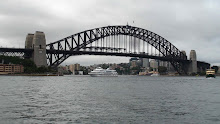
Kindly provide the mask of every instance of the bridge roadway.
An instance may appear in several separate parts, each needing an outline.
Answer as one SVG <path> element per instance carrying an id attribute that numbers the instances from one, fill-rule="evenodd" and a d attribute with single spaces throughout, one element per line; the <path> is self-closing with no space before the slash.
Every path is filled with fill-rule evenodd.
<path id="1" fill-rule="evenodd" d="M 164 61 L 171 61 L 173 60 L 179 62 L 191 62 L 191 60 L 186 60 L 169 57 L 159 56 L 150 55 L 146 53 L 144 54 L 145 53 L 139 54 L 135 53 L 131 53 L 115 52 L 102 52 L 96 51 L 98 52 L 94 51 L 73 51 L 57 50 L 47 50 L 47 54 L 59 54 L 74 55 L 98 55 L 113 56 L 119 56 L 130 57 L 134 57 L 145 58 L 156 59 Z"/>
<path id="2" fill-rule="evenodd" d="M 180 62 L 190 63 L 192 61 L 190 60 L 185 60 L 179 59 L 168 57 L 161 56 L 157 56 L 145 54 L 126 53 L 120 52 L 122 53 L 110 52 L 99 52 L 83 51 L 73 51 L 57 50 L 46 50 L 46 53 L 49 54 L 61 54 L 78 55 L 101 55 L 116 56 L 133 57 L 148 58 L 152 59 L 156 59 L 164 61 L 170 61 L 172 60 Z M 24 56 L 25 52 L 27 54 L 32 54 L 33 50 L 34 49 L 17 48 L 0 48 L 0 53 L 23 53 Z M 198 64 L 200 65 L 209 64 L 209 63 L 201 61 L 197 61 Z"/>
<path id="3" fill-rule="evenodd" d="M 29 52 L 33 52 L 33 49 L 17 48 L 0 48 L 0 52 L 2 53 L 7 52 L 19 52 L 24 53 Z"/>

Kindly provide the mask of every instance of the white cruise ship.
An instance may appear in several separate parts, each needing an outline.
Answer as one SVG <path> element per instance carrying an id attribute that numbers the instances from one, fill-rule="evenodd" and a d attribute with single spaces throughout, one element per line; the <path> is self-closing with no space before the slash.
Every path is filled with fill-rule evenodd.
<path id="1" fill-rule="evenodd" d="M 112 77 L 117 77 L 118 76 L 118 72 L 117 74 L 116 70 L 112 70 L 108 68 L 106 69 L 104 69 L 100 67 L 97 68 L 89 73 L 88 74 L 93 77 L 100 77 L 105 76 L 109 77 L 107 76 Z"/>

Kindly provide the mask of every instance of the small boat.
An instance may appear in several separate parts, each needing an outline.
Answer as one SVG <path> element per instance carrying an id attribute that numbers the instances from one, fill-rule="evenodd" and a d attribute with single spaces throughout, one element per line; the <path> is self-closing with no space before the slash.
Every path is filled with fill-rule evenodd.
<path id="1" fill-rule="evenodd" d="M 155 71 L 151 71 L 149 72 L 139 72 L 139 76 L 159 76 L 160 75 L 159 72 Z"/>
<path id="2" fill-rule="evenodd" d="M 159 76 L 161 75 L 157 72 L 153 72 L 155 73 L 151 74 L 151 76 Z"/>
<path id="3" fill-rule="evenodd" d="M 100 67 L 99 67 L 89 73 L 88 74 L 92 77 L 117 77 L 118 76 L 118 72 L 117 74 L 116 70 L 108 69 L 110 68 L 104 69 Z"/>
<path id="4" fill-rule="evenodd" d="M 142 76 L 150 76 L 154 73 L 152 72 L 139 72 L 139 74 L 137 75 Z"/>
<path id="5" fill-rule="evenodd" d="M 206 78 L 215 78 L 216 77 L 215 74 L 215 69 L 210 69 L 212 68 L 206 70 Z"/>

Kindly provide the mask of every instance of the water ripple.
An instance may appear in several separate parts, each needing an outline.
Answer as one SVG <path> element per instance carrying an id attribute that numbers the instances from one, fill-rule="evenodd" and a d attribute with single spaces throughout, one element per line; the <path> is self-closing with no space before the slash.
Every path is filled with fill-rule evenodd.
<path id="1" fill-rule="evenodd" d="M 127 76 L 120 76 L 116 78 L 94 78 L 86 76 L 74 76 L 52 77 L 13 77 L 1 76 L 0 89 L 0 123 L 163 123 L 167 124 L 172 123 L 220 123 L 220 105 L 219 96 L 220 92 L 219 79 L 211 80 L 207 80 L 203 77 L 149 77 Z"/>

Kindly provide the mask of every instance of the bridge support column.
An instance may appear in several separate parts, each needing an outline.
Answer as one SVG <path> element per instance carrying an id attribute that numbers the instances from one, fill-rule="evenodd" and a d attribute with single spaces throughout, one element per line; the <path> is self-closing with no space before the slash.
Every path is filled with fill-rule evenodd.
<path id="1" fill-rule="evenodd" d="M 33 42 L 34 34 L 29 34 L 26 36 L 25 45 L 25 49 L 33 49 L 32 46 L 33 46 Z M 25 58 L 30 59 L 33 61 L 34 61 L 33 58 L 33 53 L 29 53 L 31 54 L 25 54 Z"/>
<path id="2" fill-rule="evenodd" d="M 47 67 L 46 49 L 46 43 L 45 34 L 43 32 L 37 31 L 36 31 L 33 38 L 33 42 L 32 47 L 34 50 L 33 54 L 33 58 L 34 62 L 37 66 L 38 67 L 44 66 Z"/>
<path id="3" fill-rule="evenodd" d="M 188 74 L 197 73 L 197 62 L 196 51 L 195 50 L 191 50 L 190 53 L 190 57 L 191 63 L 189 64 L 188 73 Z"/>
<path id="4" fill-rule="evenodd" d="M 25 47 L 27 49 L 32 49 L 33 40 L 34 36 L 34 34 L 29 34 L 26 36 Z"/>

